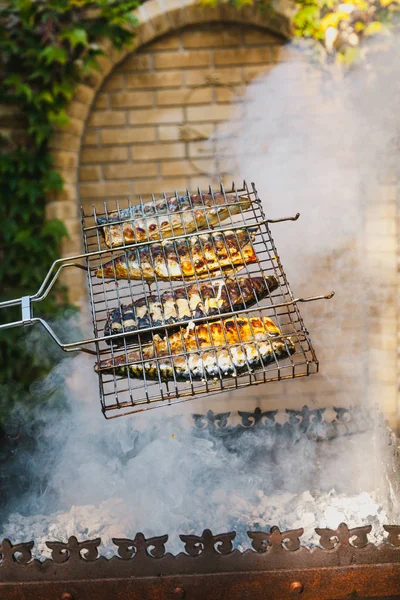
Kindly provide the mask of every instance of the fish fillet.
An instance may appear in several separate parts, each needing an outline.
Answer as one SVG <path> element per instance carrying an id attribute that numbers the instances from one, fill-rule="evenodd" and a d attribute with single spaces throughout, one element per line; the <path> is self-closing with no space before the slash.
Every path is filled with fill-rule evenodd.
<path id="1" fill-rule="evenodd" d="M 95 370 L 124 377 L 129 376 L 140 379 L 171 381 L 199 380 L 229 377 L 255 369 L 264 367 L 278 359 L 282 360 L 295 352 L 295 346 L 290 338 L 282 339 L 280 330 L 269 317 L 238 317 L 224 319 L 211 323 L 188 327 L 162 339 L 156 335 L 153 343 L 114 358 L 96 363 Z"/>
<path id="2" fill-rule="evenodd" d="M 141 298 L 132 303 L 113 310 L 108 316 L 104 329 L 105 335 L 124 333 L 132 335 L 140 335 L 141 342 L 151 339 L 151 332 L 141 333 L 140 329 L 152 327 L 162 327 L 163 325 L 177 323 L 206 316 L 217 315 L 251 306 L 264 298 L 278 288 L 279 282 L 276 276 L 249 276 L 211 282 L 206 282 L 168 290 L 159 295 L 152 295 Z M 123 345 L 122 338 L 116 338 L 113 342 L 114 346 Z"/>
<path id="3" fill-rule="evenodd" d="M 113 212 L 106 216 L 97 218 L 97 224 L 102 226 L 105 242 L 108 247 L 117 247 L 123 245 L 161 239 L 193 232 L 203 229 L 207 229 L 233 215 L 237 214 L 249 208 L 251 202 L 248 196 L 238 196 L 234 193 L 223 194 L 219 193 L 212 195 L 207 193 L 192 195 L 172 196 L 134 206 Z"/>
<path id="4" fill-rule="evenodd" d="M 220 231 L 209 234 L 201 234 L 174 241 L 168 240 L 143 246 L 134 250 L 127 251 L 98 269 L 96 273 L 96 277 L 136 280 L 146 279 L 175 280 L 185 278 L 192 279 L 209 277 L 211 272 L 220 271 L 232 271 L 233 267 L 256 262 L 257 258 L 252 243 L 255 238 L 256 227 L 245 229 L 240 229 L 233 231 Z"/>

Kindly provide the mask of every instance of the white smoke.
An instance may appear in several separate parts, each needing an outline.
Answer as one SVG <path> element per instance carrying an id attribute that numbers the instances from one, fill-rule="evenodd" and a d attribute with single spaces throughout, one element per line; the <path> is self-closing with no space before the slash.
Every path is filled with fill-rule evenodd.
<path id="1" fill-rule="evenodd" d="M 336 291 L 334 300 L 301 306 L 321 363 L 321 374 L 307 379 L 263 386 L 254 392 L 194 401 L 189 404 L 106 422 L 101 415 L 93 360 L 83 355 L 61 364 L 34 392 L 53 397 L 39 415 L 48 422 L 38 442 L 38 449 L 25 467 L 31 473 L 46 472 L 46 486 L 39 491 L 32 487 L 22 497 L 13 499 L 14 511 L 2 531 L 15 542 L 34 536 L 42 540 L 47 535 L 65 539 L 73 533 L 79 537 L 131 536 L 139 530 L 148 535 L 199 533 L 206 527 L 220 531 L 278 524 L 282 528 L 299 526 L 304 516 L 308 526 L 337 526 L 341 519 L 358 526 L 371 517 L 381 524 L 387 516 L 373 498 L 385 498 L 382 464 L 386 440 L 365 435 L 353 442 L 344 438 L 322 454 L 318 443 L 304 438 L 276 447 L 268 436 L 244 435 L 234 449 L 193 435 L 186 416 L 191 412 L 252 410 L 258 405 L 270 408 L 301 408 L 302 404 L 315 405 L 366 404 L 369 376 L 366 330 L 372 311 L 380 318 L 391 295 L 383 274 L 368 272 L 366 214 L 376 206 L 382 175 L 390 166 L 393 137 L 397 127 L 397 114 L 388 106 L 398 95 L 400 61 L 395 53 L 389 77 L 378 57 L 370 69 L 355 70 L 344 79 L 338 72 L 324 76 L 310 65 L 295 61 L 277 66 L 249 86 L 240 136 L 235 142 L 237 174 L 255 181 L 267 216 L 273 218 L 302 213 L 299 222 L 274 225 L 272 232 L 296 297 Z M 64 382 L 69 408 L 60 414 L 55 398 L 60 380 Z M 288 515 L 275 509 L 281 504 Z"/>

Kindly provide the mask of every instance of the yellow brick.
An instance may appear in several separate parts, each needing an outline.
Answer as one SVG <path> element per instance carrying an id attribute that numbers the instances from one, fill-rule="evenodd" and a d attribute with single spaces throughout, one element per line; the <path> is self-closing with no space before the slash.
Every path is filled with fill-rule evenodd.
<path id="1" fill-rule="evenodd" d="M 82 181 L 96 181 L 100 180 L 101 176 L 100 167 L 98 166 L 83 166 L 80 168 L 79 175 L 79 179 Z"/>
<path id="2" fill-rule="evenodd" d="M 90 104 L 92 101 L 94 97 L 95 93 L 93 89 L 83 84 L 79 84 L 76 89 L 75 92 L 74 99 L 78 101 L 79 102 L 86 104 Z"/>
<path id="3" fill-rule="evenodd" d="M 171 52 L 166 52 L 154 55 L 154 67 L 158 69 L 185 68 L 206 66 L 210 64 L 210 52 L 202 50 L 201 51 Z"/>
<path id="4" fill-rule="evenodd" d="M 116 74 L 114 73 L 110 76 L 109 76 L 103 84 L 102 89 L 104 91 L 115 91 L 124 89 L 124 76 L 121 74 Z"/>
<path id="5" fill-rule="evenodd" d="M 384 199 L 383 197 L 378 200 L 376 204 L 368 205 L 366 214 L 368 219 L 390 219 L 395 220 L 397 216 L 396 190 L 396 186 L 387 186 L 389 189 L 394 188 L 394 199 Z M 391 194 L 388 190 L 387 194 Z"/>
<path id="6" fill-rule="evenodd" d="M 397 200 L 398 196 L 398 185 L 395 184 L 389 185 L 380 184 L 379 188 L 377 201 L 379 205 L 382 204 L 386 205 L 389 203 L 395 204 Z M 372 207 L 369 205 L 368 210 Z M 385 209 L 382 207 L 383 211 Z"/>
<path id="7" fill-rule="evenodd" d="M 214 182 L 215 186 L 213 188 L 215 192 L 218 188 L 218 184 L 220 180 L 220 176 L 213 181 L 213 177 L 207 176 L 197 173 L 197 174 L 189 178 L 189 190 L 193 191 L 197 191 L 197 188 L 200 188 L 204 192 L 208 192 L 210 184 L 212 185 Z M 196 163 L 197 165 L 197 160 Z"/>
<path id="8" fill-rule="evenodd" d="M 212 142 L 208 140 L 192 142 L 189 143 L 189 153 L 190 157 L 194 159 L 198 158 L 213 157 L 215 152 L 214 151 L 214 146 Z"/>
<path id="9" fill-rule="evenodd" d="M 367 248 L 368 252 L 387 252 L 396 253 L 397 249 L 397 236 L 386 236 L 388 237 L 377 236 L 373 236 L 369 236 L 367 240 Z"/>
<path id="10" fill-rule="evenodd" d="M 65 182 L 62 190 L 49 192 L 46 195 L 48 202 L 53 202 L 72 203 L 74 206 L 76 203 L 76 183 Z"/>
<path id="11" fill-rule="evenodd" d="M 183 160 L 163 162 L 161 165 L 161 174 L 166 177 L 175 176 L 183 176 L 198 175 L 199 173 L 208 172 L 212 172 L 214 168 L 214 161 L 211 159 L 197 159 L 193 162 Z"/>
<path id="12" fill-rule="evenodd" d="M 49 145 L 49 149 L 58 149 L 70 151 L 74 151 L 78 152 L 80 148 L 80 143 L 81 141 L 79 137 L 71 135 L 61 132 L 57 132 L 52 135 Z"/>
<path id="13" fill-rule="evenodd" d="M 275 46 L 273 50 L 274 58 L 275 62 L 279 62 L 304 61 L 306 56 L 298 50 L 293 48 L 292 46 L 284 45 L 279 46 Z"/>
<path id="14" fill-rule="evenodd" d="M 83 149 L 81 155 L 81 162 L 85 164 L 86 163 L 99 163 L 117 161 L 124 161 L 128 159 L 128 149 L 125 147 L 106 147 L 108 148 Z"/>
<path id="15" fill-rule="evenodd" d="M 103 144 L 110 144 L 114 145 L 121 144 L 127 144 L 135 142 L 148 142 L 155 141 L 155 127 L 147 127 L 129 128 L 123 127 L 125 128 L 117 128 L 103 129 L 101 132 L 101 139 Z"/>
<path id="16" fill-rule="evenodd" d="M 180 46 L 180 40 L 178 35 L 168 35 L 162 37 L 151 43 L 148 49 L 151 51 L 167 50 L 174 49 L 178 49 Z"/>
<path id="17" fill-rule="evenodd" d="M 73 117 L 71 117 L 66 125 L 62 126 L 55 127 L 53 131 L 58 131 L 72 135 L 76 136 L 81 137 L 84 127 L 84 121 Z"/>
<path id="18" fill-rule="evenodd" d="M 67 113 L 70 117 L 74 117 L 78 119 L 85 120 L 89 109 L 88 105 L 79 102 L 74 100 L 70 102 L 66 111 Z"/>
<path id="19" fill-rule="evenodd" d="M 213 88 L 198 88 L 200 89 L 186 90 L 166 90 L 157 92 L 157 104 L 160 105 L 203 104 L 212 102 L 213 98 Z"/>
<path id="20" fill-rule="evenodd" d="M 80 193 L 80 197 L 85 198 L 114 197 L 125 196 L 130 194 L 131 190 L 131 186 L 129 182 L 102 182 L 100 183 L 93 183 L 81 184 L 79 189 Z"/>
<path id="21" fill-rule="evenodd" d="M 57 167 L 70 169 L 68 168 L 76 168 L 78 165 L 78 155 L 74 152 L 69 152 L 60 150 L 58 151 L 56 150 L 51 153 L 53 165 Z"/>
<path id="22" fill-rule="evenodd" d="M 228 29 L 216 31 L 190 31 L 183 32 L 182 37 L 184 48 L 204 48 L 206 49 L 215 47 L 232 46 L 237 46 L 240 42 L 239 32 L 235 29 Z"/>
<path id="23" fill-rule="evenodd" d="M 108 199 L 94 200 L 96 199 L 90 200 L 81 199 L 80 204 L 83 210 L 85 215 L 89 215 L 93 214 L 93 204 L 95 207 L 97 212 L 104 212 L 104 206 L 103 202 Z M 125 200 L 126 196 L 121 196 L 120 199 L 124 198 Z M 111 200 L 110 203 L 111 205 Z"/>
<path id="24" fill-rule="evenodd" d="M 261 29 L 255 28 L 246 28 L 244 32 L 244 41 L 246 45 L 258 45 L 275 44 L 279 43 L 283 39 L 278 36 Z"/>
<path id="25" fill-rule="evenodd" d="M 77 209 L 75 203 L 71 202 L 50 202 L 46 204 L 45 211 L 47 221 L 48 220 L 57 219 L 64 220 L 67 218 L 76 217 Z"/>
<path id="26" fill-rule="evenodd" d="M 88 146 L 97 145 L 98 141 L 98 132 L 95 130 L 87 130 L 83 138 L 82 142 L 83 146 Z"/>
<path id="27" fill-rule="evenodd" d="M 135 195 L 142 195 L 161 194 L 165 192 L 168 195 L 172 195 L 176 189 L 182 192 L 186 190 L 186 184 L 187 180 L 183 178 L 168 180 L 161 180 L 145 181 L 135 180 L 134 185 L 134 191 Z"/>
<path id="28" fill-rule="evenodd" d="M 158 139 L 161 141 L 176 141 L 181 139 L 181 127 L 177 125 L 167 125 L 163 126 L 158 126 Z"/>
<path id="29" fill-rule="evenodd" d="M 109 108 L 109 100 L 108 93 L 99 93 L 96 98 L 94 103 L 93 110 L 101 110 Z"/>
<path id="30" fill-rule="evenodd" d="M 216 94 L 216 98 L 217 102 L 222 103 L 243 102 L 243 95 L 244 91 L 237 88 L 231 89 L 224 87 L 220 87 L 215 90 Z"/>
<path id="31" fill-rule="evenodd" d="M 368 333 L 368 347 L 372 349 L 381 350 L 385 350 L 393 352 L 397 351 L 397 336 L 395 335 L 389 336 L 376 333 Z"/>
<path id="32" fill-rule="evenodd" d="M 92 127 L 113 126 L 122 125 L 126 124 L 127 113 L 123 111 L 94 111 L 91 115 L 89 120 L 88 125 Z"/>
<path id="33" fill-rule="evenodd" d="M 182 75 L 180 71 L 168 71 L 164 73 L 157 72 L 143 73 L 140 72 L 132 74 L 126 74 L 126 88 L 129 89 L 156 88 L 173 87 L 177 87 L 181 86 Z"/>
<path id="34" fill-rule="evenodd" d="M 397 390 L 395 385 L 380 383 L 378 384 L 373 382 L 368 385 L 367 392 L 368 403 L 371 405 L 378 405 L 379 409 L 385 414 L 397 412 Z"/>
<path id="35" fill-rule="evenodd" d="M 273 65 L 269 65 L 263 64 L 265 65 L 259 66 L 244 67 L 243 74 L 244 72 L 244 79 L 245 83 L 251 83 L 254 79 L 267 73 L 271 71 L 274 67 Z M 260 78 L 261 82 L 265 80 Z"/>
<path id="36" fill-rule="evenodd" d="M 125 108 L 142 107 L 149 106 L 153 105 L 153 92 L 147 91 L 136 91 L 134 92 L 120 92 L 111 94 L 111 106 L 114 108 Z"/>
<path id="37" fill-rule="evenodd" d="M 373 218 L 366 218 L 366 232 L 367 236 L 395 236 L 397 233 L 397 224 L 395 220 L 391 219 L 386 219 L 377 217 Z M 368 240 L 367 243 L 368 246 Z"/>
<path id="38" fill-rule="evenodd" d="M 137 146 L 133 147 L 132 151 L 134 160 L 137 161 L 166 159 L 181 158 L 185 156 L 185 144 L 181 143 L 167 143 L 156 145 L 152 144 Z"/>
<path id="39" fill-rule="evenodd" d="M 221 83 L 225 84 L 230 83 L 242 83 L 242 72 L 240 68 L 231 68 L 223 68 L 202 70 L 204 69 L 196 70 L 189 70 L 184 72 L 184 78 L 186 86 L 196 86 L 205 84 L 212 80 L 217 80 Z"/>
<path id="40" fill-rule="evenodd" d="M 148 162 L 144 164 L 143 163 L 137 164 L 138 163 L 121 164 L 108 164 L 103 167 L 104 179 L 130 179 L 140 177 L 142 178 L 147 177 L 156 177 L 158 174 L 158 164 Z"/>
<path id="41" fill-rule="evenodd" d="M 57 170 L 59 174 L 62 178 L 64 182 L 64 186 L 65 188 L 65 184 L 75 185 L 77 182 L 77 169 L 57 169 Z"/>
<path id="42" fill-rule="evenodd" d="M 272 53 L 270 47 L 262 47 L 258 48 L 241 48 L 225 50 L 218 50 L 214 52 L 215 65 L 233 64 L 231 65 L 258 63 L 267 63 L 272 62 Z"/>
<path id="43" fill-rule="evenodd" d="M 150 42 L 153 42 L 154 38 L 165 35 L 169 32 L 171 28 L 171 24 L 168 18 L 167 13 L 166 15 L 164 7 L 160 13 L 153 16 L 149 22 L 154 32 L 151 38 Z M 150 6 L 149 4 L 146 6 Z"/>
<path id="44" fill-rule="evenodd" d="M 175 123 L 179 123 L 183 121 L 183 108 L 178 108 L 162 109 L 155 108 L 151 109 L 139 109 L 129 112 L 129 122 L 133 125 L 154 124 Z"/>
<path id="45" fill-rule="evenodd" d="M 200 106 L 191 106 L 187 108 L 187 117 L 188 121 L 194 122 L 225 121 L 230 119 L 234 114 L 233 106 L 219 105 L 214 105 L 210 107 L 209 105 L 204 105 Z"/>
<path id="46" fill-rule="evenodd" d="M 21 115 L 21 111 L 17 105 L 0 104 L 0 116 L 9 118 L 15 116 L 20 117 Z"/>
<path id="47" fill-rule="evenodd" d="M 151 58 L 149 54 L 142 54 L 135 52 L 130 55 L 118 68 L 118 72 L 123 72 L 133 70 L 146 70 L 151 68 Z"/>

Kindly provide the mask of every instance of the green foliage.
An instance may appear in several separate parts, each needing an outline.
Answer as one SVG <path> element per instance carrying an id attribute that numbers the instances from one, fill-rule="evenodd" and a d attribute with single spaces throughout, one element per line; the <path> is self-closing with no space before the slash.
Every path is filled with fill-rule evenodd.
<path id="1" fill-rule="evenodd" d="M 60 242 L 68 234 L 62 222 L 56 220 L 45 222 L 44 214 L 46 193 L 62 189 L 62 179 L 53 167 L 48 146 L 54 127 L 61 127 L 68 122 L 66 107 L 73 96 L 76 85 L 88 75 L 89 71 L 97 66 L 97 59 L 102 53 L 98 42 L 108 38 L 117 49 L 129 44 L 133 37 L 136 20 L 131 11 L 139 5 L 139 0 L 4 0 L 0 5 L 0 103 L 16 105 L 21 109 L 25 123 L 27 136 L 23 143 L 4 138 L 0 139 L 0 218 L 1 225 L 0 244 L 0 300 L 36 293 L 51 263 L 59 257 L 58 250 Z M 54 362 L 54 346 L 51 352 L 39 352 L 27 342 L 26 331 L 19 329 L 10 329 L 0 334 L 0 378 L 1 398 L 8 408 L 27 391 L 36 378 L 45 375 Z M 65 290 L 58 286 L 57 297 L 47 298 L 42 309 L 47 319 L 65 311 L 68 305 Z M 20 309 L 0 312 L 0 322 L 20 319 Z"/>
<path id="2" fill-rule="evenodd" d="M 317 48 L 325 50 L 325 58 L 333 57 L 339 61 L 350 65 L 359 54 L 358 49 L 364 38 L 372 36 L 389 29 L 398 20 L 400 5 L 400 0 L 295 0 L 298 7 L 292 18 L 292 29 L 295 36 L 303 40 L 308 40 L 310 44 L 302 44 L 309 49 L 312 42 L 314 50 Z M 272 0 L 199 0 L 204 5 L 216 6 L 222 2 L 227 2 L 240 8 L 246 4 L 255 4 L 259 10 L 270 14 L 274 12 Z"/>

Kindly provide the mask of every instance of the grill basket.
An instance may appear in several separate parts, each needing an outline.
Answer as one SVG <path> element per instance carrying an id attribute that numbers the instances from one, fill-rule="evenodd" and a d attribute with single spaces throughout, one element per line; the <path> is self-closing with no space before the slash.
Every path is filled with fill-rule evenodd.
<path id="1" fill-rule="evenodd" d="M 295 221 L 300 215 L 276 220 L 266 219 L 254 183 L 250 187 L 244 182 L 240 190 L 233 184 L 229 191 L 222 186 L 218 192 L 229 207 L 229 217 L 211 225 L 209 220 L 210 212 L 216 204 L 215 193 L 210 186 L 207 206 L 201 191 L 197 192 L 201 199 L 200 212 L 205 218 L 207 229 L 201 228 L 187 232 L 182 218 L 183 233 L 175 236 L 170 214 L 162 215 L 162 220 L 169 219 L 172 234 L 168 239 L 179 258 L 177 243 L 183 240 L 189 245 L 189 238 L 198 234 L 201 245 L 202 235 L 228 231 L 237 241 L 240 230 L 255 231 L 253 246 L 256 256 L 255 262 L 229 268 L 229 278 L 238 285 L 238 277 L 274 277 L 277 287 L 261 300 L 255 294 L 250 307 L 245 301 L 237 311 L 229 298 L 230 310 L 198 318 L 191 314 L 177 325 L 169 322 L 161 308 L 162 316 L 161 323 L 141 329 L 139 336 L 128 335 L 122 326 L 121 332 L 105 336 L 105 328 L 111 312 L 142 299 L 148 310 L 148 299 L 151 295 L 161 305 L 161 295 L 178 287 L 187 289 L 188 282 L 186 278 L 161 280 L 156 275 L 152 281 L 98 277 L 97 271 L 110 262 L 114 265 L 119 256 L 139 256 L 139 249 L 157 244 L 163 249 L 165 239 L 107 247 L 104 236 L 104 220 L 112 222 L 114 228 L 126 222 L 126 209 L 105 204 L 102 213 L 93 206 L 92 214 L 82 214 L 82 227 L 85 253 L 56 261 L 52 266 L 38 292 L 34 295 L 1 303 L 0 307 L 22 305 L 22 320 L 0 325 L 0 329 L 39 322 L 64 351 L 83 351 L 97 356 L 97 362 L 112 361 L 121 356 L 125 366 L 132 365 L 131 352 L 137 350 L 142 360 L 134 360 L 141 371 L 141 378 L 133 378 L 128 368 L 122 377 L 116 369 L 98 369 L 101 406 L 106 419 L 188 400 L 195 397 L 212 395 L 263 383 L 306 376 L 318 372 L 318 361 L 298 308 L 298 303 L 333 297 L 333 292 L 324 296 L 295 299 L 291 290 L 270 232 L 269 224 L 288 220 Z M 94 338 L 63 344 L 45 320 L 33 316 L 33 304 L 48 296 L 62 269 L 75 266 L 87 271 Z M 241 317 L 269 317 L 282 331 L 278 338 L 284 344 L 288 357 L 281 360 L 273 348 L 267 365 L 254 342 L 242 342 L 237 322 Z M 203 348 L 196 334 L 197 349 L 187 350 L 182 333 L 185 327 L 195 328 L 201 321 L 210 332 L 210 324 L 222 318 L 231 320 L 238 334 L 236 344 L 214 345 Z M 188 380 L 181 381 L 175 367 L 176 358 L 183 358 L 188 366 L 193 353 L 203 362 L 214 358 L 219 372 L 211 377 L 206 374 L 200 381 L 189 372 Z M 252 346 L 260 356 L 257 368 L 252 368 L 247 358 L 245 367 L 228 376 L 222 370 L 218 361 L 218 353 L 224 350 L 231 360 L 235 348 L 246 356 Z M 175 354 L 168 344 L 169 353 L 157 356 L 157 340 L 181 330 L 182 350 Z M 189 285 L 212 284 L 225 278 L 226 272 L 222 265 L 218 271 L 208 269 L 201 281 L 196 274 Z M 145 370 L 144 343 L 153 345 L 156 351 L 152 361 L 156 366 L 156 379 L 149 380 Z M 161 361 L 169 363 L 171 374 L 168 381 L 163 380 L 160 368 Z M 152 196 L 154 211 L 151 218 L 159 224 L 159 217 L 155 215 L 156 199 Z M 189 252 L 195 273 L 194 258 Z M 141 341 L 140 336 L 146 336 L 146 342 Z M 191 304 L 188 296 L 186 307 Z M 196 219 L 199 213 L 197 205 Z"/>

